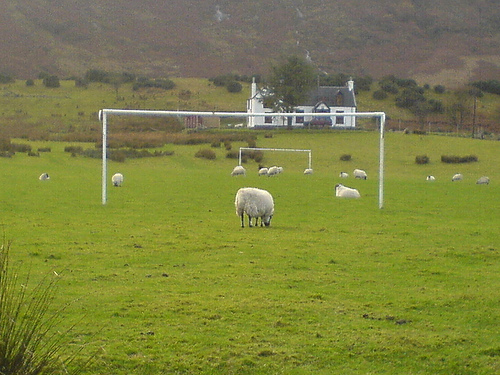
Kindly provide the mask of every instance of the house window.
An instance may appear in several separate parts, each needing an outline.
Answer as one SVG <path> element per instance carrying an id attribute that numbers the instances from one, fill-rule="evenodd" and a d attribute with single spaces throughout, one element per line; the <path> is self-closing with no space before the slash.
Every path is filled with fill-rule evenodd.
<path id="1" fill-rule="evenodd" d="M 345 124 L 344 120 L 344 116 L 336 116 L 335 124 L 336 123 L 338 125 L 343 125 Z M 344 111 L 336 111 L 336 113 L 344 113 Z"/>
<path id="2" fill-rule="evenodd" d="M 337 106 L 343 106 L 344 104 L 344 97 L 342 93 L 340 91 L 335 97 L 335 102 Z"/>
<path id="3" fill-rule="evenodd" d="M 304 116 L 296 116 L 296 118 L 295 122 L 298 124 L 303 124 L 304 122 Z M 304 113 L 304 110 L 298 109 L 297 108 L 296 113 Z"/>
<path id="4" fill-rule="evenodd" d="M 271 124 L 273 122 L 272 120 L 272 116 L 265 116 L 265 118 L 264 122 L 267 124 Z"/>

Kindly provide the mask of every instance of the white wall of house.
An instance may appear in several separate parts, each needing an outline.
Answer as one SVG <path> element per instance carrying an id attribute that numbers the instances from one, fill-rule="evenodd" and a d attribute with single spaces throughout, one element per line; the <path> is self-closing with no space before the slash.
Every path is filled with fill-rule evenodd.
<path id="1" fill-rule="evenodd" d="M 296 113 L 312 113 L 316 112 L 327 113 L 332 113 L 332 117 L 296 116 L 292 116 L 291 127 L 317 126 L 330 126 L 333 128 L 355 128 L 356 124 L 356 117 L 352 116 L 342 116 L 343 113 L 356 113 L 356 107 L 336 106 L 329 107 L 325 102 L 320 102 L 313 106 L 298 106 L 295 110 Z M 284 127 L 288 126 L 288 119 L 285 117 L 272 116 L 272 109 L 264 107 L 264 102 L 261 93 L 257 90 L 257 85 L 254 81 L 251 86 L 251 95 L 247 102 L 247 113 L 270 114 L 265 116 L 248 117 L 247 123 L 247 127 L 251 128 L 260 127 Z M 354 85 L 352 79 L 347 84 L 349 91 L 354 90 Z"/>

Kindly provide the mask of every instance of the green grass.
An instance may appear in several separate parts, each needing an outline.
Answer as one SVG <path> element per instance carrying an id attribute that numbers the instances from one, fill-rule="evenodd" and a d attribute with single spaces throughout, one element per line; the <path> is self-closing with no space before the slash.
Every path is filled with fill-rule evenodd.
<path id="1" fill-rule="evenodd" d="M 378 133 L 372 132 L 292 132 L 275 132 L 273 138 L 258 137 L 258 147 L 312 148 L 314 175 L 302 175 L 308 161 L 305 154 L 265 153 L 264 165 L 283 165 L 285 173 L 275 178 L 257 177 L 257 163 L 247 163 L 247 177 L 229 177 L 236 162 L 225 158 L 225 149 L 215 149 L 218 158 L 212 161 L 193 157 L 202 146 L 166 146 L 176 154 L 163 158 L 131 160 L 108 164 L 109 175 L 119 171 L 126 177 L 123 188 L 109 188 L 107 205 L 101 205 L 101 161 L 75 157 L 63 152 L 65 144 L 37 142 L 34 147 L 50 146 L 53 151 L 34 158 L 18 153 L 11 159 L 0 159 L 0 209 L 6 238 L 12 239 L 11 262 L 22 270 L 30 268 L 33 282 L 54 271 L 61 275 L 56 305 L 71 302 L 64 312 L 68 324 L 84 317 L 72 333 L 72 346 L 87 345 L 89 350 L 102 349 L 87 374 L 169 374 L 174 373 L 237 374 L 490 374 L 500 372 L 498 318 L 499 283 L 498 206 L 500 192 L 499 143 L 450 137 L 386 134 L 385 209 L 377 209 Z M 241 228 L 233 205 L 235 191 L 241 186 L 255 186 L 270 190 L 276 201 L 275 215 L 269 228 Z M 351 173 L 354 168 L 366 168 L 369 178 L 365 181 L 346 179 L 345 184 L 359 189 L 363 197 L 358 200 L 336 200 L 333 189 L 341 169 Z M 441 164 L 441 154 L 477 155 L 480 162 L 461 165 Z M 416 165 L 415 155 L 428 154 L 431 164 Z M 492 178 L 488 187 L 474 184 L 482 174 Z M 451 177 L 456 172 L 464 173 L 464 181 L 452 184 Z M 37 179 L 42 172 L 48 172 L 52 179 L 42 182 Z M 352 162 L 339 161 L 341 154 L 352 154 Z M 432 184 L 424 180 L 429 173 L 438 177 Z"/>

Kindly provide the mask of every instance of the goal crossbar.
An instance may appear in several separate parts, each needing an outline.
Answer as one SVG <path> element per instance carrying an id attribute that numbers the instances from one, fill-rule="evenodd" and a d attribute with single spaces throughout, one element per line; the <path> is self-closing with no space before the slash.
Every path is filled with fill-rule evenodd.
<path id="1" fill-rule="evenodd" d="M 140 116 L 144 117 L 157 116 L 190 116 L 213 117 L 245 117 L 249 118 L 270 116 L 281 117 L 306 116 L 323 117 L 330 117 L 335 114 L 329 113 L 259 113 L 208 111 L 209 112 L 191 111 L 152 110 L 107 109 L 103 109 L 99 111 L 99 119 L 102 123 L 102 204 L 105 205 L 107 201 L 107 122 L 108 116 Z M 385 112 L 357 112 L 353 113 L 342 113 L 342 117 L 378 118 L 380 122 L 379 155 L 379 197 L 378 201 L 379 209 L 383 209 L 383 204 L 384 198 L 383 194 L 384 178 L 384 145 L 385 123 L 386 117 Z"/>

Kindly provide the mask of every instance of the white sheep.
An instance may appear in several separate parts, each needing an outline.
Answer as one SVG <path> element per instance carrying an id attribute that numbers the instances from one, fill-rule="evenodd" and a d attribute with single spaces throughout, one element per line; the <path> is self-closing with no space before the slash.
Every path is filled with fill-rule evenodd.
<path id="1" fill-rule="evenodd" d="M 116 173 L 112 176 L 112 180 L 113 186 L 118 187 L 122 186 L 124 179 L 123 175 L 120 173 Z"/>
<path id="2" fill-rule="evenodd" d="M 279 174 L 279 170 L 277 166 L 273 166 L 268 169 L 268 174 L 266 175 L 270 176 L 274 176 L 278 174 Z"/>
<path id="3" fill-rule="evenodd" d="M 349 198 L 359 198 L 361 197 L 359 191 L 356 189 L 347 187 L 341 184 L 337 184 L 336 186 L 335 184 L 335 191 L 336 197 Z"/>
<path id="4" fill-rule="evenodd" d="M 231 171 L 231 176 L 235 176 L 240 175 L 246 176 L 246 171 L 244 167 L 240 165 L 239 165 L 235 167 L 234 168 L 232 172 Z"/>
<path id="5" fill-rule="evenodd" d="M 255 225 L 257 226 L 259 217 L 261 220 L 261 226 L 269 226 L 272 217 L 274 213 L 274 203 L 272 195 L 268 191 L 256 188 L 246 187 L 248 188 L 240 188 L 237 192 L 235 199 L 235 205 L 236 213 L 241 219 L 241 227 L 244 228 L 244 215 L 248 215 L 249 227 L 252 227 L 252 218 L 255 218 Z"/>
<path id="6" fill-rule="evenodd" d="M 342 178 L 348 178 L 349 176 L 350 175 L 346 172 L 340 172 L 339 177 Z"/>
<path id="7" fill-rule="evenodd" d="M 39 180 L 43 181 L 48 180 L 50 179 L 50 175 L 49 177 L 48 173 L 43 173 L 39 176 Z"/>
<path id="8" fill-rule="evenodd" d="M 278 174 L 284 173 L 282 172 L 284 171 L 283 167 L 278 166 L 277 169 L 278 167 Z"/>
<path id="9" fill-rule="evenodd" d="M 364 170 L 358 169 L 354 169 L 353 174 L 356 179 L 362 179 L 366 180 L 367 178 L 367 174 Z"/>
<path id="10" fill-rule="evenodd" d="M 453 174 L 452 181 L 459 181 L 463 180 L 463 175 L 459 173 L 458 173 L 454 175 Z"/>
<path id="11" fill-rule="evenodd" d="M 268 173 L 268 168 L 264 167 L 263 167 L 259 169 L 258 174 L 260 176 L 266 176 Z"/>
<path id="12" fill-rule="evenodd" d="M 486 176 L 484 176 L 480 177 L 477 181 L 476 184 L 489 184 L 490 178 Z"/>
<path id="13" fill-rule="evenodd" d="M 304 174 L 313 174 L 313 169 L 311 168 L 307 168 L 304 170 Z"/>
<path id="14" fill-rule="evenodd" d="M 435 176 L 431 175 L 428 175 L 426 178 L 427 181 L 434 181 L 436 180 Z"/>

